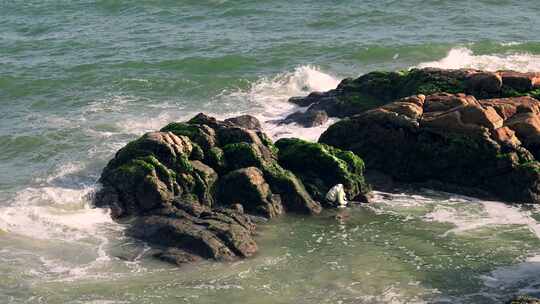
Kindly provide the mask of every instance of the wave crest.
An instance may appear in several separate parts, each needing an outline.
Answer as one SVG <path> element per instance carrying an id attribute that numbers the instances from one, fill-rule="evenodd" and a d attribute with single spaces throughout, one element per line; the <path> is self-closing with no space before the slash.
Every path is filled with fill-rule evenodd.
<path id="1" fill-rule="evenodd" d="M 540 71 L 540 55 L 538 55 L 527 53 L 511 53 L 501 54 L 477 55 L 470 49 L 463 47 L 458 48 L 454 48 L 449 51 L 446 57 L 436 61 L 422 63 L 417 66 L 420 68 L 431 67 L 449 69 L 471 68 L 491 71 L 504 70 L 513 70 L 523 72 Z"/>

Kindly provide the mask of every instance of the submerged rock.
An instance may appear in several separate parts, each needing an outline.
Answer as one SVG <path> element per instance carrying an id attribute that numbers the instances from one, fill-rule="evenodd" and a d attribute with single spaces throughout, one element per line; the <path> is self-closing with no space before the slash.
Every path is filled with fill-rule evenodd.
<path id="1" fill-rule="evenodd" d="M 119 150 L 103 171 L 100 180 L 102 187 L 96 194 L 95 203 L 96 207 L 110 207 L 114 219 L 129 222 L 128 233 L 153 245 L 159 252 L 153 255 L 162 260 L 177 264 L 189 263 L 200 258 L 227 260 L 251 256 L 258 250 L 252 236 L 256 227 L 252 220 L 259 217 L 272 218 L 286 212 L 306 214 L 320 213 L 322 196 L 333 184 L 343 183 L 350 198 L 363 197 L 369 189 L 364 182 L 362 174 L 363 161 L 353 154 L 316 143 L 280 141 L 283 152 L 278 154 L 278 149 L 265 134 L 261 132 L 253 119 L 246 117 L 221 121 L 203 114 L 199 114 L 188 121 L 169 124 L 158 132 L 148 133 Z M 306 162 L 311 151 L 313 160 L 320 163 L 317 167 L 309 168 L 310 164 Z M 328 175 L 319 181 L 314 176 L 318 174 Z M 294 159 L 296 153 L 302 158 Z M 304 183 L 309 186 L 307 192 Z"/>
<path id="2" fill-rule="evenodd" d="M 465 93 L 480 98 L 498 98 L 528 95 L 535 97 L 540 97 L 540 73 L 521 73 L 509 71 L 490 72 L 468 69 L 451 70 L 431 68 L 425 68 L 398 72 L 372 72 L 355 79 L 348 78 L 343 80 L 336 89 L 325 92 L 314 92 L 305 97 L 291 97 L 290 102 L 303 106 L 309 106 L 308 111 L 324 111 L 331 117 L 349 117 L 380 106 L 400 98 L 417 94 L 430 95 L 436 93 Z"/>
<path id="3" fill-rule="evenodd" d="M 472 95 L 443 93 L 425 96 L 417 95 L 399 100 L 343 120 L 333 125 L 321 135 L 319 142 L 352 151 L 363 158 L 369 168 L 382 171 L 401 181 L 410 182 L 425 182 L 433 180 L 471 188 L 478 188 L 489 192 L 506 201 L 529 203 L 540 203 L 540 164 L 528 149 L 534 147 L 536 130 L 536 114 L 532 112 L 539 102 L 531 98 L 522 98 L 477 100 Z"/>

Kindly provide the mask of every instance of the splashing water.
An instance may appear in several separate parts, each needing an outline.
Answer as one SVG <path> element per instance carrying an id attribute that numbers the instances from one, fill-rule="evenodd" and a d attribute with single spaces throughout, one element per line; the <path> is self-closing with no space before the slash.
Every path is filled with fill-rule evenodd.
<path id="1" fill-rule="evenodd" d="M 436 61 L 423 63 L 417 66 L 421 68 L 428 67 L 444 68 L 448 69 L 471 68 L 491 71 L 504 70 L 512 70 L 524 72 L 539 71 L 540 69 L 540 55 L 524 53 L 498 54 L 490 55 L 475 55 L 472 50 L 462 47 L 460 48 L 454 48 L 450 50 L 446 57 Z"/>

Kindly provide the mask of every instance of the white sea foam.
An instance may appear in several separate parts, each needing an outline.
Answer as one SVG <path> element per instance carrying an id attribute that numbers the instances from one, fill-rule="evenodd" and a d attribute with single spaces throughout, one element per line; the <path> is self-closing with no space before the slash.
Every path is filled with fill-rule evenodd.
<path id="1" fill-rule="evenodd" d="M 299 66 L 291 72 L 282 73 L 270 78 L 264 77 L 251 84 L 248 90 L 238 90 L 233 92 L 225 91 L 218 97 L 222 103 L 235 105 L 238 104 L 247 104 L 248 111 L 242 112 L 229 113 L 225 114 L 221 113 L 215 115 L 221 118 L 229 117 L 241 114 L 250 114 L 256 116 L 263 124 L 264 130 L 275 139 L 283 137 L 289 137 L 294 136 L 310 140 L 316 140 L 318 137 L 336 119 L 332 119 L 322 126 L 311 128 L 304 128 L 294 124 L 282 125 L 277 125 L 274 121 L 282 118 L 295 111 L 306 110 L 288 102 L 288 99 L 293 96 L 305 96 L 314 91 L 327 91 L 336 88 L 340 81 L 338 78 L 322 71 L 318 68 L 313 66 Z"/>
<path id="2" fill-rule="evenodd" d="M 420 67 L 431 67 L 455 69 L 462 68 L 470 68 L 487 70 L 491 71 L 502 70 L 513 70 L 525 72 L 532 71 L 536 71 L 540 70 L 540 55 L 524 53 L 496 54 L 484 55 L 477 55 L 467 48 L 462 47 L 451 49 L 445 58 L 435 61 L 422 63 L 417 66 Z"/>
<path id="3" fill-rule="evenodd" d="M 535 235 L 540 239 L 540 224 L 531 215 L 529 211 L 524 211 L 517 207 L 500 202 L 491 201 L 461 202 L 457 200 L 452 205 L 445 202 L 436 205 L 434 210 L 424 216 L 424 219 L 431 221 L 452 223 L 456 227 L 446 232 L 446 234 L 451 233 L 461 233 L 477 229 L 488 226 L 524 225 Z"/>
<path id="4" fill-rule="evenodd" d="M 89 187 L 82 189 L 71 189 L 56 187 L 42 187 L 38 188 L 28 188 L 18 193 L 13 204 L 7 207 L 0 208 L 0 230 L 36 239 L 53 239 L 67 241 L 74 241 L 96 236 L 101 226 L 105 224 L 115 226 L 107 211 L 102 209 L 93 209 L 89 207 L 86 197 L 93 189 Z"/>

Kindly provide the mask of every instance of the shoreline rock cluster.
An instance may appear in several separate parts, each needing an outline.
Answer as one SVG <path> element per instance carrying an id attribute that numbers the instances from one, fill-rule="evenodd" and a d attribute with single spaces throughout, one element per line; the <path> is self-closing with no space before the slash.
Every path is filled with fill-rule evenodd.
<path id="1" fill-rule="evenodd" d="M 347 78 L 341 81 L 337 88 L 326 92 L 313 92 L 304 97 L 291 97 L 289 101 L 302 107 L 307 107 L 307 110 L 293 113 L 283 120 L 282 123 L 297 123 L 303 126 L 313 126 L 320 125 L 326 121 L 325 117 L 334 117 L 343 118 L 352 116 L 377 107 L 404 97 L 421 94 L 426 95 L 445 92 L 454 94 L 463 93 L 474 96 L 479 99 L 514 97 L 529 95 L 534 98 L 540 98 L 540 73 L 522 73 L 511 71 L 488 72 L 479 70 L 467 69 L 450 70 L 433 68 L 424 69 L 412 69 L 408 71 L 390 72 L 370 72 L 355 79 Z"/>
<path id="2" fill-rule="evenodd" d="M 96 194 L 95 203 L 97 207 L 111 208 L 114 219 L 128 223 L 130 235 L 146 241 L 157 249 L 156 257 L 177 264 L 189 263 L 203 258 L 224 261 L 253 256 L 258 250 L 254 237 L 257 223 L 287 213 L 317 215 L 323 208 L 334 207 L 324 199 L 329 189 L 341 183 L 348 199 L 367 202 L 371 189 L 364 177 L 365 170 L 382 172 L 401 182 L 452 186 L 453 191 L 478 188 L 481 193 L 513 203 L 540 203 L 540 100 L 540 73 L 492 72 L 469 70 L 414 69 L 406 72 L 372 72 L 355 79 L 344 79 L 334 91 L 314 92 L 305 97 L 292 97 L 290 101 L 308 109 L 285 118 L 281 123 L 298 123 L 306 127 L 321 125 L 331 116 L 341 119 L 327 129 L 316 143 L 293 138 L 281 139 L 274 143 L 261 130 L 261 125 L 256 118 L 246 115 L 221 121 L 201 113 L 186 122 L 174 122 L 155 132 L 148 133 L 119 150 L 103 171 L 100 182 L 103 186 Z"/>
<path id="3" fill-rule="evenodd" d="M 225 261 L 252 256 L 258 249 L 253 237 L 257 221 L 262 218 L 269 219 L 287 212 L 313 215 L 321 212 L 324 195 L 335 184 L 342 183 L 351 199 L 365 200 L 370 188 L 363 179 L 364 164 L 362 160 L 351 152 L 345 151 L 322 144 L 312 143 L 297 139 L 283 139 L 274 144 L 260 129 L 260 124 L 254 117 L 244 116 L 221 121 L 201 113 L 186 122 L 171 123 L 157 132 L 150 132 L 120 149 L 104 169 L 100 179 L 102 187 L 96 195 L 95 206 L 110 208 L 115 219 L 129 223 L 128 234 L 154 245 L 159 251 L 156 256 L 166 261 L 181 264 L 203 258 Z"/>

